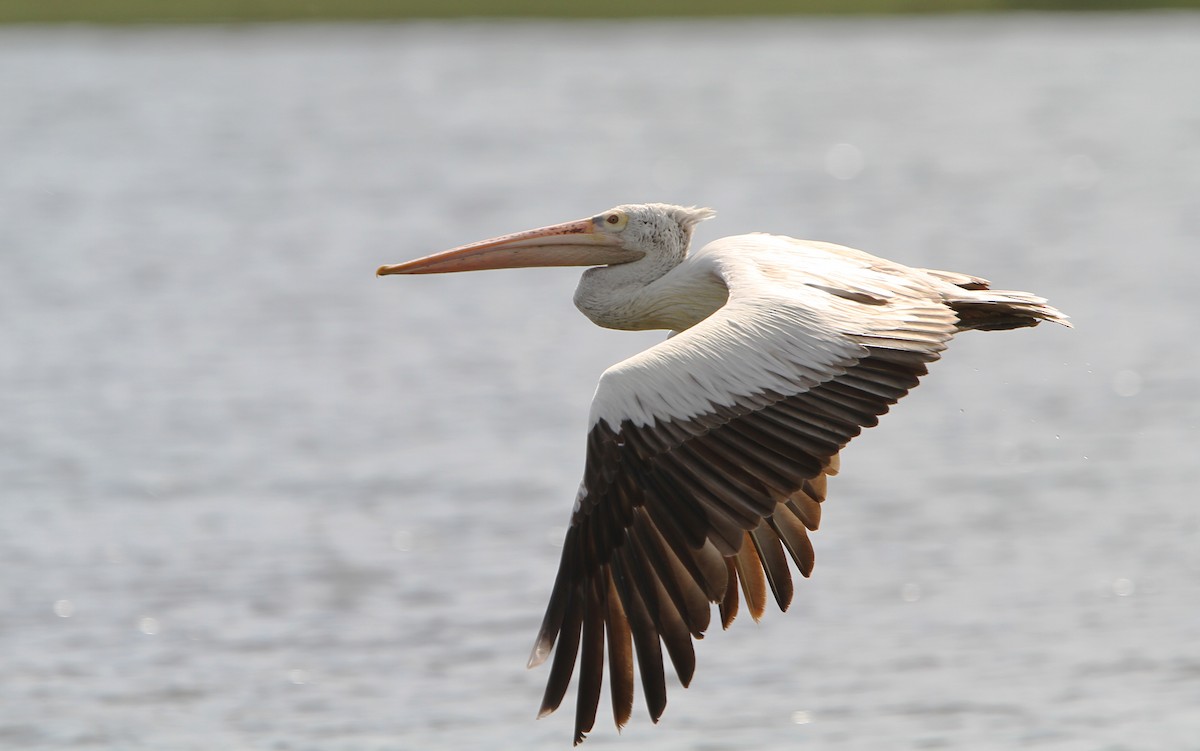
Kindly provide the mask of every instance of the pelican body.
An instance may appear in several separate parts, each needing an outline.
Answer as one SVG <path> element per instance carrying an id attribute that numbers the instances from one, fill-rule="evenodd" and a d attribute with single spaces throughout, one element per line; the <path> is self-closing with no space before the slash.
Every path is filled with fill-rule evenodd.
<path id="1" fill-rule="evenodd" d="M 378 270 L 379 275 L 436 273 L 532 266 L 587 266 L 573 298 L 580 311 L 599 326 L 625 330 L 663 329 L 673 332 L 666 340 L 604 371 L 592 403 L 585 464 L 551 597 L 528 664 L 532 668 L 554 655 L 539 717 L 559 708 L 578 662 L 575 744 L 594 728 L 607 661 L 614 721 L 619 729 L 630 719 L 634 700 L 635 652 L 649 715 L 656 723 L 667 706 L 663 647 L 686 688 L 696 669 L 693 642 L 708 630 L 714 603 L 724 629 L 732 623 L 742 598 L 754 620 L 762 617 L 769 593 L 783 611 L 794 595 L 788 558 L 805 578 L 813 571 L 814 553 L 808 536 L 819 524 L 827 477 L 837 473 L 839 451 L 911 389 L 958 331 L 1025 328 L 1047 321 L 1069 326 L 1065 315 L 1029 293 L 991 290 L 987 280 L 955 272 L 912 268 L 843 246 L 759 233 L 722 238 L 689 253 L 692 230 L 713 211 L 663 204 L 621 205 L 589 218 L 498 237 Z"/>

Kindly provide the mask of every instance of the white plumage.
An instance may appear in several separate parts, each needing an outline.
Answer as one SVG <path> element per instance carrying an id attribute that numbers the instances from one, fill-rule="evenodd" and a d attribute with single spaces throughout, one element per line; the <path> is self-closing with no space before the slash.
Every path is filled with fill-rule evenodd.
<path id="1" fill-rule="evenodd" d="M 839 450 L 915 385 L 954 334 L 965 329 L 1009 329 L 1051 321 L 1069 326 L 1063 314 L 1028 293 L 990 290 L 987 281 L 961 273 L 911 268 L 842 246 L 761 233 L 722 238 L 689 255 L 692 228 L 712 211 L 661 204 L 622 205 L 588 219 L 507 235 L 379 270 L 379 274 L 414 274 L 539 265 L 588 265 L 575 295 L 576 306 L 596 324 L 617 329 L 667 329 L 673 336 L 603 372 L 592 404 L 584 478 L 576 497 L 556 582 L 529 664 L 536 665 L 555 652 L 541 714 L 558 708 L 579 660 L 575 739 L 579 744 L 594 725 L 607 658 L 614 719 L 620 728 L 632 711 L 635 651 L 649 713 L 656 722 L 666 705 L 663 647 L 685 687 L 695 671 L 694 640 L 708 628 L 712 603 L 718 604 L 723 626 L 728 627 L 737 611 L 739 588 L 754 619 L 762 616 L 768 588 L 785 611 L 794 593 L 787 558 L 807 577 L 814 561 L 808 532 L 817 529 L 827 476 L 837 473 Z"/>
<path id="2" fill-rule="evenodd" d="M 592 424 L 603 418 L 614 428 L 627 418 L 640 427 L 661 419 L 685 419 L 710 411 L 713 405 L 730 406 L 754 391 L 768 390 L 789 396 L 841 372 L 866 353 L 858 337 L 888 338 L 895 347 L 936 351 L 954 329 L 954 314 L 937 300 L 935 279 L 921 286 L 903 277 L 879 274 L 849 258 L 785 237 L 756 234 L 725 238 L 708 245 L 660 279 L 673 299 L 694 300 L 695 278 L 715 279 L 724 291 L 720 306 L 707 309 L 697 325 L 607 370 L 602 377 L 592 410 Z M 872 297 L 871 318 L 862 317 L 861 297 Z M 829 290 L 855 295 L 849 299 Z"/>

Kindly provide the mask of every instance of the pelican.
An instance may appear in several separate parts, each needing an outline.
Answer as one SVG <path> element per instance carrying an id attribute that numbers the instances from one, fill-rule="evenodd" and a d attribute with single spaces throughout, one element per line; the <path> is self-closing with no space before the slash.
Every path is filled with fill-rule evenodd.
<path id="1" fill-rule="evenodd" d="M 612 711 L 618 731 L 630 720 L 634 701 L 634 653 L 649 715 L 656 724 L 667 703 L 663 648 L 685 688 L 696 670 L 693 640 L 703 638 L 716 603 L 721 626 L 728 629 L 739 608 L 739 592 L 755 621 L 763 615 L 769 591 L 782 612 L 794 596 L 788 557 L 805 578 L 813 571 L 814 552 L 808 536 L 819 524 L 827 477 L 838 472 L 840 450 L 915 386 L 956 332 L 1013 329 L 1049 321 L 1070 327 L 1066 316 L 1028 292 L 991 290 L 986 280 L 961 273 L 909 267 L 847 247 L 762 233 L 725 237 L 689 253 L 693 228 L 715 214 L 711 209 L 652 203 L 619 206 L 592 217 L 489 239 L 400 264 L 381 266 L 377 274 L 420 274 L 535 266 L 587 266 L 573 298 L 580 311 L 599 326 L 624 330 L 662 329 L 672 332 L 664 341 L 604 371 L 592 401 L 583 479 L 576 496 L 556 579 L 528 665 L 534 668 L 554 653 L 539 718 L 559 708 L 578 662 L 575 744 L 582 742 L 595 724 L 607 655 Z"/>

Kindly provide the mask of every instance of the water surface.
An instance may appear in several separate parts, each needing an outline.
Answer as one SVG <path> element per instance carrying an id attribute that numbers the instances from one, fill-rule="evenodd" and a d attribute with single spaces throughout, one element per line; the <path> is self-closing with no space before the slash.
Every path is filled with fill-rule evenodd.
<path id="1" fill-rule="evenodd" d="M 0 656 L 0 746 L 25 749 L 564 749 L 570 741 L 570 710 L 534 722 L 545 673 L 523 668 L 549 590 L 581 463 L 588 400 L 602 369 L 661 337 L 599 331 L 571 308 L 574 270 L 375 280 L 374 267 L 487 236 L 592 214 L 618 202 L 660 200 L 717 207 L 698 240 L 760 229 L 846 243 L 914 265 L 958 269 L 1051 297 L 1078 326 L 962 336 L 922 386 L 847 451 L 816 538 L 817 572 L 799 587 L 792 612 L 739 623 L 699 643 L 697 677 L 654 728 L 640 706 L 621 737 L 602 720 L 588 747 L 676 749 L 911 748 L 1184 749 L 1200 738 L 1200 519 L 1195 502 L 1200 411 L 1195 395 L 1200 171 L 1197 15 L 558 24 L 549 23 L 0 30 Z"/>

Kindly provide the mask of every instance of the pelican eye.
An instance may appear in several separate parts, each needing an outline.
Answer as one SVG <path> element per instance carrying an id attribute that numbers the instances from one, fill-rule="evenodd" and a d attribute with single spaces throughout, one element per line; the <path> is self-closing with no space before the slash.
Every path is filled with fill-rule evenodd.
<path id="1" fill-rule="evenodd" d="M 618 231 L 624 229 L 629 220 L 625 213 L 618 211 L 613 211 L 598 216 L 595 221 L 606 229 L 612 231 Z"/>

